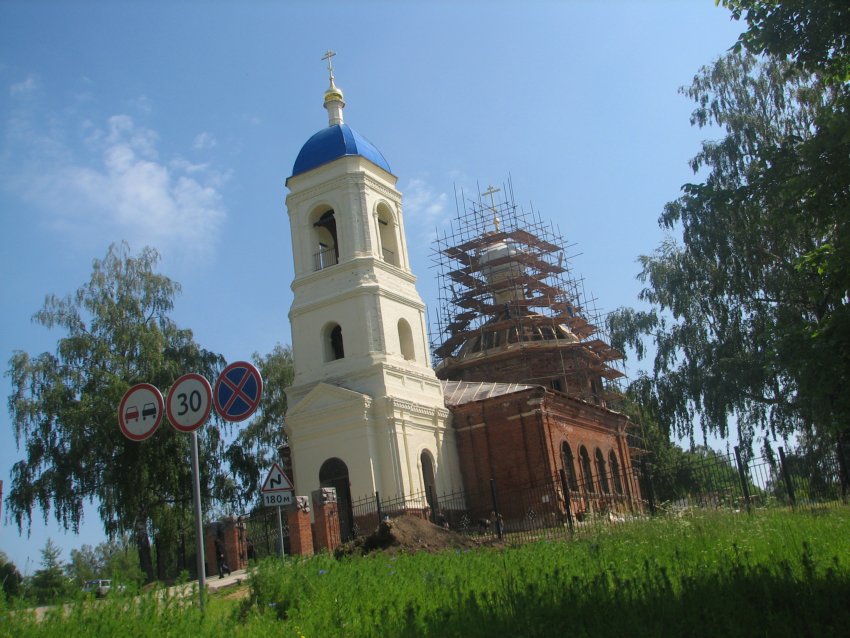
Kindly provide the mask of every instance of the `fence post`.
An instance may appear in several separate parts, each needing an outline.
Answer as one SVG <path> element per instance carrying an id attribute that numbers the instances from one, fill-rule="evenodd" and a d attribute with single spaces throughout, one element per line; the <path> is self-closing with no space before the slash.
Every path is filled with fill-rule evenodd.
<path id="1" fill-rule="evenodd" d="M 571 537 L 574 534 L 574 526 L 571 509 L 571 498 L 565 471 L 563 469 L 559 469 L 559 475 L 562 489 L 564 496 L 566 514 Z"/>
<path id="2" fill-rule="evenodd" d="M 746 479 L 745 465 L 742 461 L 739 446 L 735 446 L 734 451 L 742 489 L 745 500 L 748 513 L 751 513 L 751 508 L 750 497 L 747 478 Z"/>
<path id="3" fill-rule="evenodd" d="M 647 491 L 647 499 L 651 515 L 656 515 L 656 507 L 654 497 L 654 493 L 651 475 L 650 475 L 648 467 L 646 463 L 645 458 L 641 458 L 641 471 L 644 477 Z"/>
<path id="4" fill-rule="evenodd" d="M 496 528 L 497 534 L 500 541 L 503 538 L 502 519 L 498 506 L 495 484 L 495 480 L 491 477 L 490 482 L 491 495 L 494 514 L 494 520 L 493 522 Z"/>
<path id="5" fill-rule="evenodd" d="M 378 526 L 383 520 L 381 504 L 378 490 L 375 493 L 376 509 L 378 517 Z"/>
<path id="6" fill-rule="evenodd" d="M 796 498 L 793 485 L 790 474 L 787 467 L 785 455 L 783 447 L 779 447 L 778 449 L 780 460 L 781 468 L 787 491 L 790 501 L 792 507 L 796 507 Z"/>

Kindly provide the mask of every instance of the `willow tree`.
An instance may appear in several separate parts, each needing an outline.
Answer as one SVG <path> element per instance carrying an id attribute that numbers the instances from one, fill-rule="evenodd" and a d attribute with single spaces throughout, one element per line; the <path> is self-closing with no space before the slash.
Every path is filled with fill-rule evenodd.
<path id="1" fill-rule="evenodd" d="M 50 294 L 33 321 L 47 328 L 62 331 L 55 350 L 34 356 L 20 351 L 13 353 L 8 371 L 13 389 L 9 402 L 16 440 L 24 457 L 14 465 L 7 507 L 20 531 L 31 524 L 35 512 L 40 510 L 45 521 L 51 513 L 65 529 L 78 530 L 87 500 L 96 504 L 106 534 L 111 538 L 130 532 L 138 548 L 141 568 L 152 579 L 151 540 L 178 518 L 191 520 L 190 438 L 163 423 L 151 438 L 138 443 L 125 438 L 118 427 L 117 408 L 124 393 L 135 383 L 148 382 L 164 391 L 183 373 L 196 372 L 213 379 L 223 364 L 221 357 L 198 346 L 189 330 L 179 328 L 169 317 L 180 285 L 154 270 L 160 256 L 150 247 L 133 257 L 126 244 L 112 245 L 103 259 L 94 261 L 90 280 L 73 294 L 60 298 Z M 221 484 L 223 440 L 215 422 L 201 429 L 202 485 L 205 500 L 223 496 L 215 493 L 215 486 Z"/>
<path id="2" fill-rule="evenodd" d="M 642 300 L 649 303 L 650 310 L 621 309 L 609 318 L 615 346 L 632 345 L 642 357 L 648 337 L 654 350 L 651 400 L 660 420 L 681 434 L 692 434 L 694 423 L 725 436 L 731 423 L 736 423 L 745 442 L 757 431 L 787 432 L 813 428 L 823 432 L 845 428 L 850 414 L 850 395 L 843 386 L 850 377 L 847 260 L 835 257 L 847 251 L 850 136 L 838 137 L 828 129 L 845 120 L 843 89 L 786 58 L 758 57 L 736 50 L 700 71 L 684 93 L 696 102 L 691 124 L 722 129 L 722 138 L 705 142 L 690 164 L 702 181 L 684 185 L 681 196 L 667 205 L 658 222 L 670 235 L 652 255 L 641 257 Z M 828 148 L 818 142 L 828 133 Z"/>

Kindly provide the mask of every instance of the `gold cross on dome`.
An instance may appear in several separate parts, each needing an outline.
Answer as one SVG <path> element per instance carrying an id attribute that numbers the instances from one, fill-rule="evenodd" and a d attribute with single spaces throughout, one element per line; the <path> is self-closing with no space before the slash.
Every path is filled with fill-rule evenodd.
<path id="1" fill-rule="evenodd" d="M 500 192 L 501 190 L 490 185 L 486 191 L 481 195 L 485 196 L 489 195 L 490 197 L 491 203 L 490 207 L 493 213 L 493 219 L 496 232 L 500 232 L 500 221 L 497 215 L 494 200 L 494 194 Z"/>
<path id="2" fill-rule="evenodd" d="M 323 55 L 322 60 L 327 60 L 327 66 L 329 73 L 331 81 L 333 80 L 334 76 L 333 77 L 332 58 L 337 54 L 331 50 L 327 50 L 325 54 Z"/>

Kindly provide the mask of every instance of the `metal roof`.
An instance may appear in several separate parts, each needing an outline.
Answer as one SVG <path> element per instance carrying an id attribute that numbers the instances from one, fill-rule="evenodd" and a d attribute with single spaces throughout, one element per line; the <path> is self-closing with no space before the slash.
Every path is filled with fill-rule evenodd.
<path id="1" fill-rule="evenodd" d="M 456 381 L 441 381 L 446 406 L 454 406 L 498 396 L 505 395 L 541 386 L 513 383 L 472 382 Z"/>
<path id="2" fill-rule="evenodd" d="M 342 123 L 330 126 L 316 133 L 304 144 L 295 161 L 293 168 L 292 177 L 301 174 L 344 156 L 361 156 L 388 172 L 391 172 L 389 165 L 379 150 L 370 142 L 346 124 Z"/>

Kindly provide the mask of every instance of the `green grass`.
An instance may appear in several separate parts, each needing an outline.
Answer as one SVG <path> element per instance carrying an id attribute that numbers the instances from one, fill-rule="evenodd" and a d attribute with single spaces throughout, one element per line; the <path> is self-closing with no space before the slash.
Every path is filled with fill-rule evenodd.
<path id="1" fill-rule="evenodd" d="M 212 597 L 206 615 L 185 601 L 148 596 L 135 603 L 116 598 L 97 605 L 76 605 L 65 619 L 56 615 L 37 623 L 19 614 L 3 613 L 0 632 L 12 636 L 275 636 L 489 636 L 497 635 L 642 636 L 844 636 L 850 627 L 850 513 L 845 508 L 818 513 L 696 514 L 679 518 L 659 518 L 604 530 L 592 539 L 536 543 L 513 549 L 355 558 L 338 561 L 325 555 L 308 559 L 264 560 L 251 576 L 249 597 L 239 602 Z"/>

